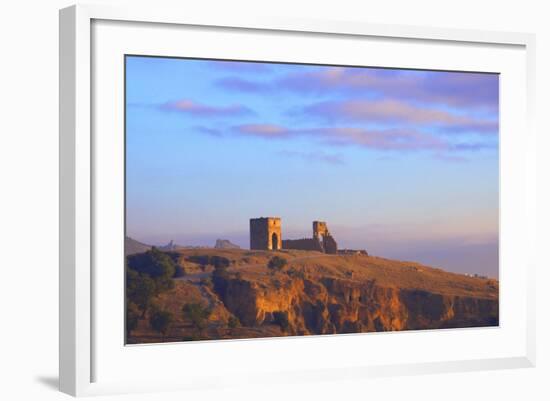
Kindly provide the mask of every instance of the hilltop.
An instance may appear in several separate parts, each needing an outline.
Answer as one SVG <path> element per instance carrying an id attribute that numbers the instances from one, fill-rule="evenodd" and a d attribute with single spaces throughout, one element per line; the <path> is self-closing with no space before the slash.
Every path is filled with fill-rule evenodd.
<path id="1" fill-rule="evenodd" d="M 175 280 L 175 287 L 154 300 L 157 307 L 172 312 L 175 317 L 174 325 L 166 337 L 161 338 L 142 321 L 128 340 L 134 342 L 181 341 L 185 339 L 211 339 L 364 332 L 482 326 L 498 325 L 498 306 L 499 284 L 497 280 L 469 277 L 416 263 L 391 260 L 363 254 L 345 255 L 330 255 L 313 251 L 287 250 L 275 251 L 254 251 L 238 249 L 180 249 L 167 253 L 184 271 L 186 275 Z M 193 303 L 210 311 L 205 329 L 198 335 L 181 312 L 182 306 Z M 269 266 L 274 255 L 285 260 L 285 266 Z"/>
<path id="2" fill-rule="evenodd" d="M 132 238 L 126 236 L 125 239 L 125 243 L 124 248 L 125 252 L 125 256 L 141 253 L 145 252 L 151 249 L 151 246 L 149 245 L 144 244 Z"/>

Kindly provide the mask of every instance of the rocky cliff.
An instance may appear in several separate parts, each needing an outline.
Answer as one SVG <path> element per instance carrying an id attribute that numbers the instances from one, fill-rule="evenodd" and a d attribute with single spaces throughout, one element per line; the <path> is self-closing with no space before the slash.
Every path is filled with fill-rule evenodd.
<path id="1" fill-rule="evenodd" d="M 295 335 L 345 333 L 459 327 L 498 325 L 498 299 L 442 294 L 424 290 L 383 286 L 376 283 L 376 280 L 359 281 L 321 277 L 317 280 L 298 278 L 277 279 L 271 286 L 247 280 L 246 278 L 228 278 L 223 281 L 223 288 L 220 292 L 221 298 L 226 308 L 239 318 L 243 325 L 254 327 L 277 323 L 276 316 L 284 315 L 284 320 L 288 321 L 287 334 Z"/>
<path id="2" fill-rule="evenodd" d="M 278 252 L 226 249 L 222 250 L 181 250 L 180 260 L 189 274 L 176 282 L 175 290 L 156 301 L 162 307 L 172 308 L 176 317 L 184 304 L 191 301 L 188 294 L 195 294 L 191 302 L 200 302 L 212 311 L 208 328 L 201 336 L 205 339 L 264 337 L 286 335 L 303 335 L 489 326 L 498 325 L 498 281 L 456 274 L 410 262 L 396 261 L 364 255 L 328 255 L 316 252 L 290 250 Z M 195 265 L 192 261 L 206 252 L 211 260 L 213 255 L 226 260 L 228 267 L 218 268 L 213 266 Z M 183 317 L 170 342 L 185 338 L 186 323 Z M 284 266 L 269 267 L 269 261 L 276 254 L 287 262 Z"/>

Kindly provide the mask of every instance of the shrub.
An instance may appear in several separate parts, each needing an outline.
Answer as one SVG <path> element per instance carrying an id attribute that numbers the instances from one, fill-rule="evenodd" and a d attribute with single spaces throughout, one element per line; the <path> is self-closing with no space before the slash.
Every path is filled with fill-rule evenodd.
<path id="1" fill-rule="evenodd" d="M 295 269 L 296 268 L 292 268 L 287 271 L 287 275 L 293 278 L 296 278 L 305 279 L 305 275 L 304 271 Z"/>
<path id="2" fill-rule="evenodd" d="M 139 311 L 136 305 L 132 303 L 127 301 L 126 324 L 126 329 L 127 339 L 131 336 L 131 332 L 137 328 L 140 315 L 139 316 Z"/>
<path id="3" fill-rule="evenodd" d="M 200 264 L 203 269 L 207 265 L 211 265 L 217 268 L 229 267 L 231 262 L 228 258 L 216 255 L 211 256 L 207 255 L 193 255 L 188 257 L 188 260 L 194 263 Z"/>
<path id="4" fill-rule="evenodd" d="M 278 256 L 275 256 L 270 259 L 268 266 L 269 268 L 275 270 L 282 270 L 287 264 L 287 260 L 283 258 Z"/>
<path id="5" fill-rule="evenodd" d="M 157 285 L 153 279 L 146 275 L 139 274 L 131 269 L 127 269 L 127 277 L 126 294 L 129 301 L 135 304 L 142 313 L 141 316 L 143 318 L 152 302 L 153 297 L 157 294 Z"/>
<path id="6" fill-rule="evenodd" d="M 150 326 L 156 331 L 162 334 L 163 338 L 170 328 L 172 324 L 173 320 L 173 315 L 168 311 L 159 310 L 152 313 L 149 319 Z"/>
<path id="7" fill-rule="evenodd" d="M 198 264 L 202 266 L 208 265 L 210 263 L 209 260 L 209 256 L 207 255 L 191 255 L 186 259 L 194 263 Z"/>
<path id="8" fill-rule="evenodd" d="M 236 328 L 241 326 L 240 320 L 236 317 L 235 316 L 231 316 L 228 320 L 228 327 L 231 328 Z"/>
<path id="9" fill-rule="evenodd" d="M 173 259 L 169 256 L 155 248 L 142 254 L 129 255 L 126 260 L 126 294 L 129 301 L 135 304 L 142 313 L 141 317 L 143 318 L 152 302 L 153 298 L 161 293 L 172 289 L 174 285 L 173 277 L 176 273 L 176 265 Z"/>
<path id="10" fill-rule="evenodd" d="M 127 258 L 128 267 L 133 270 L 137 271 L 139 273 L 146 274 L 155 279 L 160 278 L 169 278 L 173 277 L 176 269 L 176 265 L 173 259 L 169 256 L 156 248 L 154 248 L 142 254 L 129 255 Z"/>
<path id="11" fill-rule="evenodd" d="M 216 268 L 226 268 L 230 266 L 231 262 L 228 258 L 223 257 L 215 255 L 210 258 L 210 264 L 211 264 Z"/>
<path id="12" fill-rule="evenodd" d="M 206 326 L 207 320 L 211 313 L 212 312 L 198 303 L 191 303 L 189 304 L 185 304 L 182 309 L 183 314 L 186 319 L 190 320 L 197 332 L 202 333 Z"/>
<path id="13" fill-rule="evenodd" d="M 282 288 L 282 284 L 280 280 L 272 279 L 271 282 L 274 287 L 278 290 Z"/>
<path id="14" fill-rule="evenodd" d="M 175 268 L 175 272 L 173 277 L 176 278 L 182 277 L 186 275 L 186 271 L 185 270 L 182 266 L 178 265 Z"/>

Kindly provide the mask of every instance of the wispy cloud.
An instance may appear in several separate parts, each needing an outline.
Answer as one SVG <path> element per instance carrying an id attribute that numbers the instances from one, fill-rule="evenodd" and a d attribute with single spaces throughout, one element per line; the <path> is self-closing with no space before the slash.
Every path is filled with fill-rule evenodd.
<path id="1" fill-rule="evenodd" d="M 285 127 L 279 125 L 271 124 L 246 124 L 233 127 L 233 131 L 239 134 L 251 136 L 255 136 L 265 138 L 267 139 L 288 137 L 297 133 L 297 131 L 292 131 Z"/>
<path id="2" fill-rule="evenodd" d="M 411 151 L 432 150 L 437 149 L 442 150 L 448 147 L 445 141 L 438 137 L 433 135 L 412 130 L 399 130 L 395 129 L 383 130 L 373 130 L 357 128 L 342 127 L 344 128 L 324 128 L 313 130 L 313 134 L 325 137 L 324 141 L 332 145 L 345 146 L 352 145 L 376 150 L 385 151 L 397 150 L 402 151 Z"/>
<path id="3" fill-rule="evenodd" d="M 320 162 L 329 164 L 334 165 L 341 165 L 345 164 L 343 159 L 341 155 L 333 154 L 329 154 L 321 151 L 317 152 L 311 152 L 289 151 L 282 151 L 277 153 L 284 157 L 299 159 L 303 160 L 307 162 Z"/>
<path id="4" fill-rule="evenodd" d="M 320 95 L 326 94 L 367 95 L 383 98 L 395 98 L 403 100 L 413 100 L 420 103 L 435 104 L 466 108 L 481 108 L 489 112 L 495 112 L 498 108 L 498 74 L 493 74 L 458 72 L 396 70 L 388 69 L 339 67 L 323 67 L 321 68 L 311 68 L 306 72 L 299 72 L 289 73 L 272 81 L 257 81 L 236 77 L 227 77 L 216 81 L 217 85 L 229 90 L 244 92 L 264 93 L 285 90 L 301 94 L 309 94 Z"/>
<path id="5" fill-rule="evenodd" d="M 409 150 L 442 149 L 447 148 L 446 143 L 436 136 L 413 131 L 387 130 L 372 130 L 348 127 L 324 128 L 293 129 L 277 125 L 263 124 L 255 125 L 242 125 L 233 127 L 233 132 L 242 135 L 260 137 L 266 139 L 281 139 L 294 138 L 300 136 L 305 136 L 323 143 L 338 146 L 346 146 L 353 145 L 372 149 L 383 150 Z"/>
<path id="6" fill-rule="evenodd" d="M 200 103 L 188 99 L 176 100 L 178 101 L 168 102 L 160 105 L 159 108 L 164 111 L 177 112 L 191 116 L 206 117 L 215 117 L 213 116 L 226 117 L 251 115 L 255 114 L 251 109 L 242 105 L 217 106 L 213 106 Z"/>
<path id="7" fill-rule="evenodd" d="M 256 137 L 268 140 L 287 140 L 302 137 L 308 138 L 319 143 L 331 146 L 352 146 L 385 152 L 390 151 L 408 152 L 429 151 L 434 152 L 443 160 L 443 155 L 459 152 L 471 152 L 496 148 L 496 144 L 481 142 L 465 142 L 456 144 L 438 135 L 414 130 L 389 129 L 383 130 L 375 130 L 351 127 L 290 128 L 278 125 L 268 124 L 252 124 L 250 125 L 241 125 L 232 127 L 230 131 L 236 135 Z"/>
<path id="8" fill-rule="evenodd" d="M 498 106 L 498 75 L 492 74 L 454 72 L 392 70 L 334 67 L 303 73 L 290 74 L 276 84 L 291 91 L 319 93 L 329 91 L 352 93 L 357 92 L 374 94 L 386 98 L 398 98 L 402 100 L 412 100 L 425 103 L 436 103 L 459 107 L 482 107 L 488 110 L 495 111 Z"/>
<path id="9" fill-rule="evenodd" d="M 360 68 L 310 66 L 293 70 L 281 69 L 263 64 L 212 61 L 208 66 L 228 72 L 213 81 L 214 86 L 239 93 L 255 94 L 267 98 L 280 98 L 276 94 L 285 93 L 293 99 L 301 99 L 301 104 L 286 115 L 279 104 L 275 105 L 284 118 L 274 117 L 266 122 L 258 118 L 257 123 L 224 126 L 223 130 L 214 124 L 214 128 L 203 126 L 195 127 L 196 131 L 212 136 L 243 136 L 282 141 L 303 138 L 326 147 L 353 147 L 386 152 L 426 152 L 436 158 L 449 161 L 464 161 L 463 155 L 498 148 L 498 75 L 493 74 Z M 212 105 L 184 99 L 163 104 L 161 109 L 199 117 L 245 117 L 256 113 L 242 104 L 224 105 Z M 284 156 L 337 164 L 344 160 L 329 154 L 292 151 Z M 297 125 L 293 125 L 297 115 L 304 119 Z M 264 74 L 270 67 L 272 73 Z"/>
<path id="10" fill-rule="evenodd" d="M 491 119 L 481 119 L 452 113 L 448 111 L 436 109 L 424 106 L 420 106 L 396 100 L 384 99 L 382 100 L 356 100 L 320 102 L 307 106 L 300 111 L 301 114 L 327 121 L 361 122 L 368 123 L 400 125 L 405 124 L 413 124 L 417 126 L 427 126 L 438 129 L 442 132 L 454 133 L 467 132 L 496 134 L 498 130 L 498 121 Z"/>

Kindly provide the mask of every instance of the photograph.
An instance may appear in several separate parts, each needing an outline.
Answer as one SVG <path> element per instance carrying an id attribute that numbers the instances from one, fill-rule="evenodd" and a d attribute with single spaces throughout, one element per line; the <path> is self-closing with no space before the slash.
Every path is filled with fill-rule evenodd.
<path id="1" fill-rule="evenodd" d="M 423 330 L 499 327 L 499 74 L 480 71 L 450 71 L 397 68 L 393 66 L 308 64 L 286 61 L 205 59 L 126 54 L 124 58 L 124 201 L 125 213 L 124 262 L 119 264 L 125 278 L 125 344 L 136 344 Z"/>

